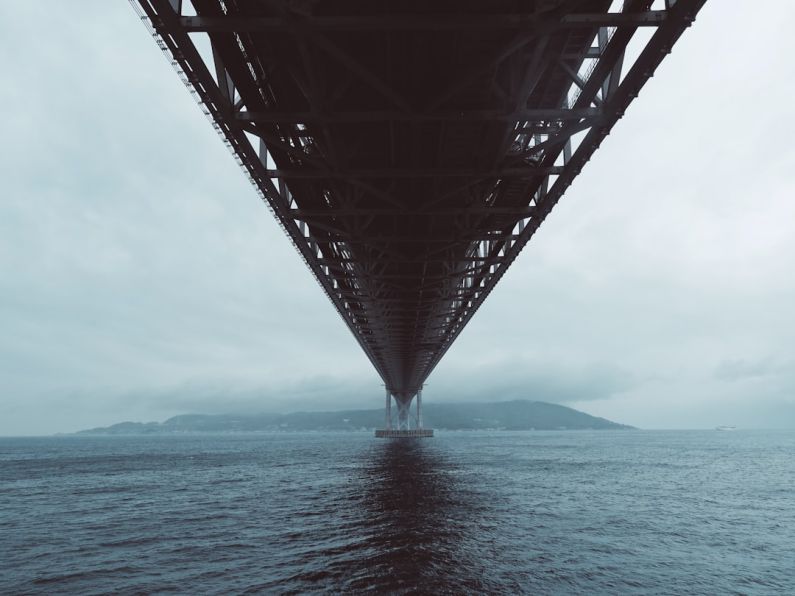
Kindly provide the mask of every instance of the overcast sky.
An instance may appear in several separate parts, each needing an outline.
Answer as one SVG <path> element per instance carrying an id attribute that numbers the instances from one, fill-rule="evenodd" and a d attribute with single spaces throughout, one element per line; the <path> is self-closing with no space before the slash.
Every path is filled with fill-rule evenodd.
<path id="1" fill-rule="evenodd" d="M 161 420 L 174 414 L 383 406 L 381 380 L 126 1 L 0 2 L 0 174 L 0 435 L 69 431 L 126 420 Z M 424 401 L 527 399 L 553 401 L 644 428 L 795 427 L 795 165 L 792 70 L 794 2 L 766 0 L 764 14 L 742 2 L 710 1 L 429 379 Z"/>

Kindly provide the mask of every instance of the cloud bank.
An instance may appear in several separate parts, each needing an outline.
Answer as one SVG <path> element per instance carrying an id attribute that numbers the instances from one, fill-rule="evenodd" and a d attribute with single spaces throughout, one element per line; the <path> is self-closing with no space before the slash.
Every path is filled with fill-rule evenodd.
<path id="1" fill-rule="evenodd" d="M 0 93 L 0 180 L 0 434 L 48 433 L 108 424 L 124 419 L 153 420 L 180 413 L 381 406 L 380 379 L 129 7 L 95 0 L 83 5 L 79 20 L 66 4 L 6 3 L 0 6 L 0 60 L 6 67 Z M 527 398 L 566 403 L 607 418 L 642 427 L 795 426 L 795 233 L 795 162 L 787 100 L 795 91 L 786 76 L 795 41 L 783 28 L 795 14 L 792 3 L 780 1 L 770 8 L 782 17 L 749 22 L 741 4 L 709 3 L 430 378 L 424 399 L 452 401 Z M 725 32 L 743 30 L 744 44 L 726 43 Z"/>

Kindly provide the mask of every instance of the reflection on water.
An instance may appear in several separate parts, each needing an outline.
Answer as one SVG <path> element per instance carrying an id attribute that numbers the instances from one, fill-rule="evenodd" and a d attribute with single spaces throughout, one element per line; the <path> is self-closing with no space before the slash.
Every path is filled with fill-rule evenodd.
<path id="1" fill-rule="evenodd" d="M 364 494 L 362 522 L 367 526 L 368 536 L 367 550 L 373 555 L 362 560 L 363 568 L 348 587 L 352 589 L 406 590 L 417 589 L 438 593 L 454 588 L 475 590 L 483 588 L 481 563 L 472 559 L 472 542 L 478 539 L 473 533 L 483 508 L 477 504 L 474 492 L 477 479 L 467 474 L 466 483 L 461 481 L 461 471 L 452 458 L 426 440 L 401 440 L 386 440 L 367 455 L 369 460 L 360 470 L 359 481 Z"/>
<path id="2" fill-rule="evenodd" d="M 494 593 L 503 594 L 702 593 L 795 594 L 791 557 L 795 533 L 792 487 L 795 483 L 795 437 L 790 433 L 607 432 L 501 433 L 447 433 L 432 440 L 378 440 L 363 433 L 276 433 L 269 435 L 159 437 L 0 439 L 0 593 L 291 593 Z"/>

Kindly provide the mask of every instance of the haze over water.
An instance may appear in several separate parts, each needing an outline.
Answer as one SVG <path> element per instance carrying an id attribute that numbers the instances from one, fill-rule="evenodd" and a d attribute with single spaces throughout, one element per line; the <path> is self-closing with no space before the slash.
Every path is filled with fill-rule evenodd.
<path id="1" fill-rule="evenodd" d="M 444 433 L 425 441 L 380 441 L 364 433 L 308 433 L 143 437 L 73 437 L 0 439 L 0 593 L 180 592 L 185 593 L 361 592 L 494 593 L 795 593 L 795 508 L 793 504 L 795 434 L 786 432 L 728 432 L 566 431 L 538 432 Z"/>

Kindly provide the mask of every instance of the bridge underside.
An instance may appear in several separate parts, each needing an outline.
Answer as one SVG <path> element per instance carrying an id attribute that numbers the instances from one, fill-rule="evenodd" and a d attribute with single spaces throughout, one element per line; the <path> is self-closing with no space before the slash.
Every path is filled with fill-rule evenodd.
<path id="1" fill-rule="evenodd" d="M 612 2 L 608 0 L 420 0 L 395 3 L 356 0 L 132 0 L 272 210 L 396 399 L 409 404 L 430 373 L 701 7 L 704 0 Z"/>

